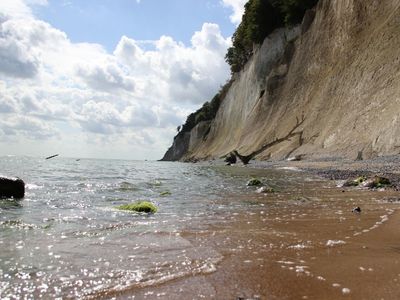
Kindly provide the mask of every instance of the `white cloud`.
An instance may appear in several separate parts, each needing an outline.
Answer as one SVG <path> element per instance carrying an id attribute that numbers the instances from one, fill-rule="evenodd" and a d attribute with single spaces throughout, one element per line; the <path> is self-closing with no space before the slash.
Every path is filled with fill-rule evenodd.
<path id="1" fill-rule="evenodd" d="M 11 137 L 13 139 L 19 139 L 19 138 L 35 140 L 39 142 L 46 139 L 55 138 L 59 135 L 58 131 L 48 123 L 34 118 L 18 115 L 13 115 L 0 120 L 0 126 L 3 136 Z M 2 136 L 0 132 L 0 139 Z"/>
<path id="2" fill-rule="evenodd" d="M 15 102 L 13 98 L 12 98 L 8 95 L 2 95 L 4 96 L 0 96 L 0 113 L 14 113 L 17 111 L 16 108 L 17 104 Z"/>
<path id="3" fill-rule="evenodd" d="M 134 91 L 134 79 L 125 73 L 123 71 L 118 65 L 111 63 L 106 63 L 102 65 L 87 66 L 78 66 L 77 75 L 83 78 L 87 85 L 92 88 L 99 91 L 107 91 L 111 92 L 120 89 L 128 91 Z"/>
<path id="4" fill-rule="evenodd" d="M 49 1 L 45 0 L 1 0 L 0 3 L 0 15 L 11 16 L 14 18 L 29 18 L 33 17 L 32 11 L 30 6 L 35 5 L 47 5 Z"/>
<path id="5" fill-rule="evenodd" d="M 171 142 L 177 126 L 183 122 L 188 114 L 212 97 L 229 76 L 229 68 L 223 60 L 230 40 L 222 36 L 218 25 L 205 23 L 199 31 L 194 33 L 190 45 L 185 45 L 168 36 L 163 36 L 145 45 L 141 42 L 123 35 L 112 53 L 108 53 L 101 45 L 90 43 L 72 43 L 65 33 L 34 17 L 29 5 L 46 5 L 47 1 L 39 0 L 22 1 L 0 0 L 0 12 L 7 6 L 7 12 L 0 19 L 0 149 L 10 152 L 9 144 L 3 142 L 12 140 L 14 149 L 25 145 L 29 139 L 32 146 L 35 140 L 45 141 L 31 148 L 39 150 L 75 140 L 76 146 L 67 148 L 73 151 L 89 147 L 108 149 L 107 143 L 120 143 L 128 148 L 142 146 L 142 157 L 150 153 L 160 158 Z"/>
<path id="6" fill-rule="evenodd" d="M 231 22 L 236 25 L 240 24 L 244 11 L 244 7 L 248 0 L 222 0 L 223 5 L 232 9 L 233 12 L 231 16 L 230 17 Z"/>
<path id="7" fill-rule="evenodd" d="M 0 13 L 6 16 L 12 16 L 16 18 L 25 18 L 30 17 L 32 16 L 32 12 L 30 8 L 21 0 L 2 0 L 0 3 Z"/>

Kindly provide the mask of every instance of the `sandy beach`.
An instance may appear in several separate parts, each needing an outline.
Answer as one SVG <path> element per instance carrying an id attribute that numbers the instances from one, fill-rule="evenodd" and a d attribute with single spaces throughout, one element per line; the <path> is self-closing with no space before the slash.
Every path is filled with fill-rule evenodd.
<path id="1" fill-rule="evenodd" d="M 247 167 L 289 169 L 305 173 L 304 186 L 297 197 L 273 194 L 261 195 L 249 192 L 245 200 L 266 207 L 258 211 L 253 211 L 220 225 L 201 235 L 188 232 L 185 237 L 192 243 L 200 246 L 206 244 L 211 245 L 224 255 L 222 260 L 216 264 L 216 270 L 209 274 L 197 275 L 158 286 L 155 293 L 154 287 L 117 295 L 122 298 L 149 299 L 180 299 L 184 294 L 186 299 L 399 299 L 400 295 L 400 246 L 398 230 L 400 223 L 400 213 L 398 209 L 399 195 L 397 191 L 396 179 L 400 169 L 392 157 L 370 161 L 355 162 L 349 161 L 338 161 L 263 162 Z M 383 190 L 372 190 L 357 188 L 337 188 L 338 181 L 357 174 L 374 174 L 387 175 L 395 183 L 394 187 Z M 361 207 L 361 213 L 353 213 L 353 207 Z"/>

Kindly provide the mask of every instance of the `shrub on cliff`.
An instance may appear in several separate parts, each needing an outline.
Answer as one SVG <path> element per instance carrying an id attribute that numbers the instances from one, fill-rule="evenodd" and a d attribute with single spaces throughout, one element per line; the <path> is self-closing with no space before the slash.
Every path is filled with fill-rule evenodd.
<path id="1" fill-rule="evenodd" d="M 245 6 L 245 10 L 241 23 L 236 30 L 232 37 L 232 47 L 229 48 L 225 57 L 226 62 L 231 66 L 231 73 L 239 72 L 244 66 L 252 54 L 254 45 L 261 44 L 266 37 L 274 30 L 284 25 L 289 26 L 301 22 L 306 10 L 312 8 L 319 0 L 249 0 Z"/>
<path id="2" fill-rule="evenodd" d="M 231 80 L 225 84 L 225 85 L 221 87 L 220 91 L 216 94 L 210 102 L 205 102 L 202 107 L 195 112 L 191 114 L 187 117 L 186 121 L 180 129 L 180 133 L 189 132 L 199 123 L 202 121 L 206 121 L 213 120 L 220 106 L 222 100 L 225 96 L 231 84 Z"/>
<path id="3" fill-rule="evenodd" d="M 260 44 L 268 34 L 272 32 L 276 28 L 282 25 L 280 13 L 268 0 L 249 0 L 245 6 L 245 11 L 241 22 L 232 37 L 232 47 L 229 48 L 225 58 L 230 66 L 233 73 L 241 70 L 244 65 L 252 54 L 253 48 L 253 44 Z"/>
<path id="4" fill-rule="evenodd" d="M 279 9 L 282 15 L 284 23 L 287 25 L 297 24 L 301 22 L 307 9 L 314 7 L 318 2 L 318 0 L 273 0 L 273 5 Z"/>

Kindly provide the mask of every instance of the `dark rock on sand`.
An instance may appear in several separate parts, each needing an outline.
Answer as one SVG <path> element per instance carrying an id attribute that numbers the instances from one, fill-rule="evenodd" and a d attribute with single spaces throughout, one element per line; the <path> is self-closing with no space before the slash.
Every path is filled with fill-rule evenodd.
<path id="1" fill-rule="evenodd" d="M 0 197 L 3 198 L 23 198 L 25 193 L 25 185 L 23 180 L 18 178 L 12 178 L 0 177 Z"/>
<path id="2" fill-rule="evenodd" d="M 231 152 L 232 153 L 230 153 L 226 156 L 225 161 L 226 162 L 230 165 L 231 164 L 235 164 L 237 162 L 237 158 L 235 154 Z"/>
<path id="3" fill-rule="evenodd" d="M 355 213 L 361 213 L 361 208 L 360 207 L 356 207 L 354 208 L 353 208 L 352 212 Z"/>

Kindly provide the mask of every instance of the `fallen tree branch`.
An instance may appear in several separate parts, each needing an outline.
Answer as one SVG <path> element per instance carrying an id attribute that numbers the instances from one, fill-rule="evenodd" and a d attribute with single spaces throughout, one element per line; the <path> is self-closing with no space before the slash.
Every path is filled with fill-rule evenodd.
<path id="1" fill-rule="evenodd" d="M 253 152 L 248 155 L 243 155 L 239 154 L 237 150 L 234 150 L 233 153 L 241 160 L 244 165 L 247 165 L 251 159 L 252 159 L 259 154 L 263 152 L 267 149 L 282 142 L 286 141 L 293 137 L 297 135 L 301 135 L 299 136 L 302 137 L 303 131 L 295 131 L 304 123 L 305 119 L 304 115 L 303 114 L 300 121 L 298 117 L 296 117 L 296 123 L 294 127 L 284 136 L 280 138 L 277 138 L 271 142 L 268 143 L 263 145 L 257 150 Z"/>

